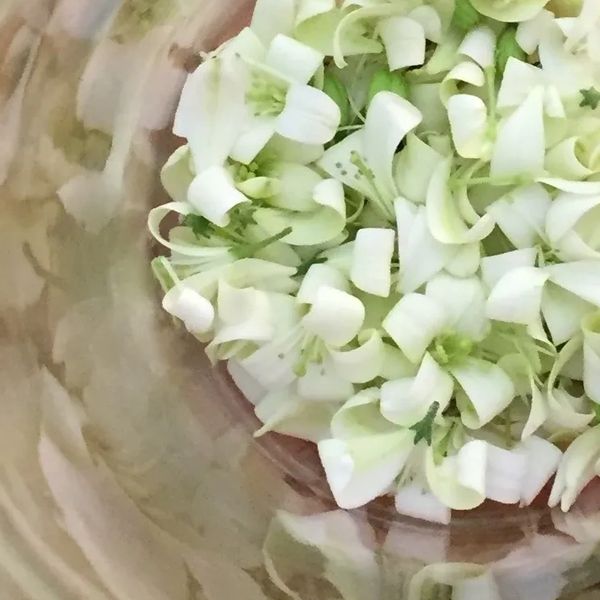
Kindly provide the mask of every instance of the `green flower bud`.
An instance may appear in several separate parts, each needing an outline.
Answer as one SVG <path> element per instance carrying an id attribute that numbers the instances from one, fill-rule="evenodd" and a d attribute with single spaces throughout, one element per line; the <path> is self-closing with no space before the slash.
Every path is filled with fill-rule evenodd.
<path id="1" fill-rule="evenodd" d="M 386 69 L 379 69 L 374 75 L 369 86 L 368 97 L 368 102 L 370 103 L 377 93 L 384 91 L 392 92 L 404 98 L 408 98 L 408 86 L 404 77 L 400 72 L 391 72 Z"/>
<path id="2" fill-rule="evenodd" d="M 351 115 L 350 104 L 347 90 L 343 83 L 336 77 L 328 73 L 325 76 L 324 81 L 323 90 L 339 107 L 341 115 L 341 124 L 344 125 L 350 123 Z"/>
<path id="3" fill-rule="evenodd" d="M 456 0 L 455 9 L 452 20 L 453 25 L 461 31 L 468 31 L 474 28 L 480 22 L 480 15 L 472 5 L 470 0 Z"/>
<path id="4" fill-rule="evenodd" d="M 502 33 L 498 40 L 495 53 L 495 62 L 498 75 L 503 73 L 509 58 L 513 57 L 524 62 L 527 56 L 525 52 L 518 44 L 516 38 L 516 26 L 508 26 Z"/>

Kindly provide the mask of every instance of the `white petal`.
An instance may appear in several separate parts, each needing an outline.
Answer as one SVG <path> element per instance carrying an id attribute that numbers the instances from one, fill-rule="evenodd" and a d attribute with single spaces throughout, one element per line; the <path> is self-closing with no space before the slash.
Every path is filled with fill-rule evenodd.
<path id="1" fill-rule="evenodd" d="M 571 292 L 582 299 L 587 301 L 597 306 L 600 306 L 600 269 L 598 265 L 598 261 L 579 261 L 570 263 L 552 265 L 546 268 L 550 276 L 550 280 L 559 286 Z"/>
<path id="2" fill-rule="evenodd" d="M 393 427 L 382 417 L 379 408 L 379 394 L 377 388 L 370 388 L 360 392 L 346 402 L 335 414 L 331 422 L 331 433 L 333 437 L 342 440 L 364 437 L 372 434 L 389 432 Z"/>
<path id="3" fill-rule="evenodd" d="M 600 181 L 573 181 L 559 178 L 547 177 L 543 177 L 538 179 L 539 182 L 564 192 L 566 192 L 585 195 L 600 194 Z"/>
<path id="4" fill-rule="evenodd" d="M 459 64 L 452 68 L 445 77 L 440 87 L 440 97 L 444 105 L 446 105 L 450 97 L 459 91 L 458 83 L 466 83 L 476 87 L 482 87 L 485 83 L 485 76 L 481 68 L 477 65 L 470 61 L 459 63 Z"/>
<path id="5" fill-rule="evenodd" d="M 385 493 L 401 471 L 413 447 L 413 433 L 401 431 L 392 433 L 372 435 L 347 441 L 333 439 L 321 441 L 318 446 L 320 457 L 330 486 L 338 506 L 345 509 L 358 508 Z"/>
<path id="6" fill-rule="evenodd" d="M 411 517 L 415 519 L 420 519 L 432 523 L 439 523 L 447 526 L 451 520 L 451 510 L 432 494 L 423 489 L 419 484 L 410 484 L 400 488 L 395 495 L 395 507 L 397 512 L 402 515 Z"/>
<path id="7" fill-rule="evenodd" d="M 491 444 L 487 444 L 486 498 L 505 504 L 517 504 L 521 498 L 521 490 L 528 465 L 527 454 L 518 448 L 510 451 L 500 448 Z"/>
<path id="8" fill-rule="evenodd" d="M 424 5 L 414 8 L 408 15 L 409 18 L 419 23 L 423 28 L 427 39 L 437 43 L 441 42 L 442 34 L 442 22 L 437 10 L 433 7 Z"/>
<path id="9" fill-rule="evenodd" d="M 417 135 L 409 134 L 406 138 L 406 147 L 396 156 L 394 168 L 394 176 L 399 192 L 412 202 L 424 204 L 426 200 L 427 190 L 433 171 L 443 160 L 443 156 L 420 139 Z"/>
<path id="10" fill-rule="evenodd" d="M 327 343 L 337 347 L 343 346 L 355 338 L 363 324 L 365 315 L 365 308 L 361 301 L 348 293 L 323 285 L 319 290 L 310 311 L 303 320 L 304 327 Z"/>
<path id="11" fill-rule="evenodd" d="M 600 196 L 596 195 L 592 196 L 583 196 L 575 194 L 563 193 L 557 196 L 548 210 L 546 221 L 546 231 L 551 244 L 555 245 L 576 226 L 578 222 L 592 210 L 600 205 Z"/>
<path id="12" fill-rule="evenodd" d="M 427 348 L 438 334 L 442 332 L 447 323 L 447 315 L 436 302 L 424 295 L 412 293 L 403 297 L 390 312 L 383 322 L 383 328 L 412 363 L 419 363 Z"/>
<path id="13" fill-rule="evenodd" d="M 490 324 L 486 314 L 486 294 L 479 277 L 463 278 L 458 278 L 445 274 L 439 274 L 428 282 L 426 289 L 426 296 L 432 299 L 443 308 L 447 315 L 449 328 L 476 341 L 481 341 L 489 334 Z"/>
<path id="14" fill-rule="evenodd" d="M 248 372 L 236 359 L 230 359 L 227 364 L 227 369 L 229 374 L 235 385 L 251 404 L 256 405 L 267 393 L 266 389 L 252 376 Z"/>
<path id="15" fill-rule="evenodd" d="M 459 54 L 466 56 L 474 60 L 478 65 L 484 69 L 491 67 L 494 63 L 494 55 L 496 44 L 496 37 L 493 31 L 487 27 L 483 26 L 470 31 L 465 37 L 458 50 Z"/>
<path id="16" fill-rule="evenodd" d="M 581 163 L 577 155 L 577 145 L 579 142 L 579 137 L 571 137 L 561 142 L 548 151 L 545 161 L 545 167 L 547 171 L 555 176 L 571 180 L 579 180 L 587 178 L 592 174 L 591 170 Z"/>
<path id="17" fill-rule="evenodd" d="M 198 334 L 205 333 L 211 329 L 214 321 L 215 312 L 211 303 L 198 293 L 188 288 L 181 286 L 176 286 L 169 291 L 164 298 L 163 303 L 163 308 L 169 313 L 183 321 L 187 329 L 192 333 Z"/>
<path id="18" fill-rule="evenodd" d="M 336 0 L 302 0 L 297 8 L 296 25 L 297 26 L 314 17 L 332 11 L 336 8 Z"/>
<path id="19" fill-rule="evenodd" d="M 482 257 L 481 264 L 482 278 L 488 289 L 492 290 L 502 278 L 511 271 L 522 268 L 533 268 L 535 264 L 537 256 L 537 250 L 534 248 L 523 248 L 523 249 L 492 256 Z"/>
<path id="20" fill-rule="evenodd" d="M 385 297 L 389 297 L 391 286 L 391 263 L 395 248 L 395 233 L 392 229 L 365 228 L 358 231 L 355 239 L 351 280 L 357 288 L 370 294 Z"/>
<path id="21" fill-rule="evenodd" d="M 189 76 L 183 89 L 179 105 L 175 116 L 174 133 L 187 139 L 192 153 L 197 172 L 212 166 L 221 165 L 226 159 L 238 138 L 244 116 L 245 75 L 237 61 L 211 59 L 204 63 L 193 73 Z"/>
<path id="22" fill-rule="evenodd" d="M 492 177 L 510 177 L 522 174 L 537 176 L 544 172 L 545 141 L 543 95 L 543 88 L 535 88 L 526 99 L 499 127 L 497 138 L 492 157 L 490 173 Z M 523 131 L 527 131 L 527 136 L 523 137 Z"/>
<path id="23" fill-rule="evenodd" d="M 161 170 L 161 183 L 171 198 L 178 202 L 185 202 L 187 198 L 188 189 L 194 178 L 194 174 L 191 168 L 191 154 L 188 146 L 185 145 L 178 148 L 170 157 Z"/>
<path id="24" fill-rule="evenodd" d="M 219 344 L 238 340 L 267 341 L 274 335 L 274 328 L 271 318 L 271 306 L 268 293 L 252 288 L 238 289 L 221 280 L 219 286 L 217 312 L 218 318 L 215 328 L 217 332 L 212 343 Z"/>
<path id="25" fill-rule="evenodd" d="M 521 449 L 526 452 L 528 460 L 528 468 L 522 483 L 521 490 L 521 506 L 528 506 L 538 497 L 544 487 L 555 473 L 562 458 L 562 454 L 561 450 L 551 443 L 537 436 L 532 436 L 521 444 Z"/>
<path id="26" fill-rule="evenodd" d="M 465 393 L 465 397 L 458 395 L 457 401 L 461 414 L 462 421 L 468 428 L 477 429 L 488 423 L 505 409 L 513 399 L 515 391 L 513 383 L 507 374 L 498 366 L 483 360 L 471 358 L 460 365 L 450 368 L 451 372 Z"/>
<path id="27" fill-rule="evenodd" d="M 544 395 L 539 389 L 532 375 L 530 375 L 531 405 L 529 416 L 522 431 L 521 440 L 527 440 L 546 422 L 549 413 L 547 400 Z"/>
<path id="28" fill-rule="evenodd" d="M 479 242 L 475 242 L 458 246 L 455 256 L 447 263 L 445 269 L 448 273 L 457 277 L 470 277 L 476 274 L 479 269 L 481 260 L 481 246 Z M 453 246 L 447 245 L 451 248 Z"/>
<path id="29" fill-rule="evenodd" d="M 515 189 L 492 204 L 487 210 L 504 233 L 516 248 L 529 248 L 535 246 L 543 235 L 547 213 L 552 201 L 549 193 L 539 183 Z"/>
<path id="30" fill-rule="evenodd" d="M 284 75 L 299 84 L 308 84 L 315 73 L 322 63 L 324 58 L 323 54 L 306 45 L 299 42 L 294 39 L 281 34 L 275 36 L 268 49 L 264 62 L 267 66 Z"/>
<path id="31" fill-rule="evenodd" d="M 418 370 L 418 365 L 411 363 L 405 355 L 395 346 L 389 344 L 385 344 L 383 349 L 384 357 L 382 368 L 380 375 L 383 379 L 388 380 L 400 379 L 415 376 Z"/>
<path id="32" fill-rule="evenodd" d="M 313 200 L 319 205 L 333 209 L 336 212 L 345 220 L 346 216 L 346 212 L 345 195 L 343 185 L 337 180 L 332 178 L 323 180 L 316 185 L 313 191 Z"/>
<path id="33" fill-rule="evenodd" d="M 465 444 L 455 456 L 446 457 L 438 467 L 435 462 L 432 448 L 428 450 L 426 465 L 427 481 L 432 492 L 443 504 L 454 510 L 468 510 L 478 507 L 485 499 L 485 479 L 487 463 L 487 445 L 484 441 L 475 440 Z"/>
<path id="34" fill-rule="evenodd" d="M 579 436 L 569 447 L 564 454 L 558 469 L 550 497 L 549 504 L 552 508 L 560 503 L 562 511 L 568 511 L 574 503 L 579 494 L 596 475 L 596 464 L 600 455 L 600 426 L 596 426 Z"/>
<path id="35" fill-rule="evenodd" d="M 275 124 L 275 131 L 284 137 L 306 144 L 324 144 L 330 141 L 334 136 L 340 123 L 341 115 L 340 110 L 336 103 L 323 92 L 315 88 L 305 85 L 293 84 L 287 94 L 285 107 L 283 111 L 277 118 Z"/>
<path id="36" fill-rule="evenodd" d="M 425 61 L 425 53 L 426 41 L 424 28 L 418 21 L 405 17 L 391 17 L 380 22 L 378 29 L 386 50 L 389 67 L 391 71 L 408 67 L 422 65 Z"/>
<path id="37" fill-rule="evenodd" d="M 547 0 L 519 0 L 506 2 L 505 0 L 471 0 L 472 5 L 477 11 L 486 16 L 504 22 L 518 22 L 525 21 L 534 17 L 541 11 Z"/>
<path id="38" fill-rule="evenodd" d="M 313 193 L 315 188 L 322 180 L 321 176 L 312 169 L 304 165 L 291 162 L 283 162 L 275 165 L 269 172 L 269 176 L 279 181 L 279 189 L 277 193 L 268 199 L 268 204 L 271 206 L 288 210 L 304 212 L 309 211 L 314 209 Z"/>
<path id="39" fill-rule="evenodd" d="M 281 391 L 268 393 L 256 406 L 255 412 L 258 419 L 264 424 L 255 434 L 255 437 L 259 437 L 271 431 L 317 443 L 326 438 L 330 435 L 329 426 L 332 417 L 336 409 L 336 404 L 330 403 L 313 403 L 303 400 L 288 389 Z"/>
<path id="40" fill-rule="evenodd" d="M 451 97 L 448 102 L 447 108 L 454 144 L 459 155 L 465 158 L 483 158 L 488 152 L 487 132 L 488 128 L 487 121 L 488 117 L 486 104 L 481 99 L 475 96 L 464 94 L 458 94 Z"/>
<path id="41" fill-rule="evenodd" d="M 585 318 L 582 323 L 582 328 L 584 336 L 584 386 L 586 393 L 593 402 L 600 405 L 600 314 L 596 313 Z"/>
<path id="42" fill-rule="evenodd" d="M 302 377 L 298 379 L 297 386 L 298 394 L 304 399 L 315 402 L 344 402 L 354 395 L 354 387 L 348 379 L 339 376 L 327 361 L 325 364 L 312 364 L 308 366 L 307 373 Z"/>
<path id="43" fill-rule="evenodd" d="M 523 267 L 510 271 L 502 277 L 493 289 L 488 299 L 487 308 L 488 317 L 495 320 L 528 325 L 534 322 L 539 316 L 541 308 L 542 294 L 546 283 L 549 278 L 549 274 L 535 267 Z"/>
<path id="44" fill-rule="evenodd" d="M 364 130 L 364 141 L 365 159 L 375 176 L 376 184 L 385 197 L 389 198 L 390 204 L 397 195 L 396 185 L 393 176 L 393 159 L 399 145 L 409 132 L 416 128 L 422 120 L 422 116 L 419 110 L 405 99 L 391 92 L 380 92 L 373 99 L 369 107 Z"/>
<path id="45" fill-rule="evenodd" d="M 498 108 L 506 108 L 519 106 L 524 102 L 535 87 L 545 85 L 543 72 L 540 68 L 512 57 L 509 57 L 504 72 L 500 88 L 498 94 L 497 104 Z"/>
<path id="46" fill-rule="evenodd" d="M 440 404 L 439 415 L 447 407 L 452 397 L 454 387 L 452 379 L 437 363 L 430 354 L 426 353 L 417 374 L 414 378 L 401 379 L 384 383 L 381 389 L 381 413 L 388 420 L 398 425 L 409 427 L 421 421 L 427 414 L 431 406 L 436 402 Z"/>
<path id="47" fill-rule="evenodd" d="M 347 279 L 339 270 L 332 267 L 327 264 L 314 264 L 309 269 L 304 277 L 300 288 L 297 294 L 298 301 L 302 303 L 311 304 L 315 302 L 318 292 L 321 287 L 326 286 L 346 292 L 350 292 L 350 287 Z"/>
<path id="48" fill-rule="evenodd" d="M 352 383 L 365 383 L 374 379 L 382 372 L 385 355 L 384 354 L 384 346 L 380 335 L 374 331 L 366 342 L 355 349 L 343 352 L 333 351 L 330 352 L 331 359 L 339 375 Z"/>
<path id="49" fill-rule="evenodd" d="M 231 175 L 224 167 L 215 166 L 205 170 L 195 177 L 188 190 L 188 202 L 198 213 L 220 227 L 228 226 L 230 219 L 228 213 L 231 209 L 240 204 L 249 202 L 248 198 L 236 189 Z"/>
<path id="50" fill-rule="evenodd" d="M 238 132 L 235 143 L 231 150 L 230 155 L 233 159 L 243 164 L 250 164 L 271 140 L 275 132 L 275 119 L 270 116 L 249 116 L 244 125 Z"/>
<path id="51" fill-rule="evenodd" d="M 549 11 L 543 10 L 533 18 L 520 23 L 517 28 L 516 38 L 519 45 L 527 54 L 533 54 L 537 48 L 540 40 L 548 28 L 554 26 L 554 15 Z"/>
<path id="52" fill-rule="evenodd" d="M 269 44 L 274 37 L 280 33 L 291 33 L 294 27 L 296 4 L 294 0 L 258 0 L 254 9 L 251 26 L 252 30 L 255 32 L 265 45 Z"/>
<path id="53" fill-rule="evenodd" d="M 434 173 L 429 186 L 426 205 L 428 222 L 431 233 L 435 239 L 444 244 L 466 244 L 482 240 L 493 231 L 495 225 L 490 215 L 485 215 L 475 224 L 469 228 L 463 219 L 448 184 L 451 170 L 451 161 L 447 160 L 438 167 Z"/>
<path id="54" fill-rule="evenodd" d="M 398 198 L 395 203 L 396 220 L 398 229 L 398 235 L 400 270 L 399 290 L 405 294 L 416 291 L 433 276 L 438 273 L 453 259 L 457 252 L 457 247 L 438 242 L 430 233 L 427 221 L 425 207 L 417 207 L 403 198 Z"/>
<path id="55" fill-rule="evenodd" d="M 542 299 L 542 313 L 546 324 L 549 330 L 554 345 L 557 346 L 566 342 L 579 332 L 582 319 L 588 314 L 594 310 L 594 306 L 571 293 L 551 283 L 545 287 Z"/>

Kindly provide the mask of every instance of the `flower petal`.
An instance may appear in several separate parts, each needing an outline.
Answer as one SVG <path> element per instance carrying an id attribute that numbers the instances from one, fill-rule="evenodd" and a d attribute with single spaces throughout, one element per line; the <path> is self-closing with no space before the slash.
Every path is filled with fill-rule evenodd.
<path id="1" fill-rule="evenodd" d="M 364 132 L 364 157 L 369 167 L 374 173 L 376 184 L 382 194 L 392 202 L 397 195 L 397 190 L 393 175 L 393 159 L 399 145 L 409 132 L 416 128 L 422 120 L 422 116 L 419 110 L 405 99 L 391 92 L 380 92 L 373 99 L 368 109 Z"/>
<path id="2" fill-rule="evenodd" d="M 391 431 L 393 426 L 381 416 L 379 408 L 379 394 L 377 388 L 370 388 L 360 392 L 348 400 L 335 414 L 331 422 L 331 432 L 334 438 L 342 440 L 364 437 L 378 433 L 385 433 Z"/>
<path id="3" fill-rule="evenodd" d="M 309 269 L 303 279 L 299 290 L 297 294 L 297 300 L 302 303 L 311 304 L 315 302 L 319 289 L 324 286 L 331 287 L 346 292 L 350 291 L 349 283 L 345 276 L 337 269 L 327 264 L 314 264 Z"/>
<path id="4" fill-rule="evenodd" d="M 436 240 L 445 244 L 466 244 L 482 240 L 493 231 L 495 225 L 490 215 L 485 215 L 475 224 L 470 229 L 465 222 L 460 213 L 456 202 L 449 187 L 451 164 L 450 160 L 446 160 L 435 171 L 429 186 L 426 205 L 428 222 L 431 233 Z"/>
<path id="5" fill-rule="evenodd" d="M 545 143 L 543 89 L 539 87 L 532 90 L 526 99 L 504 122 L 500 124 L 491 160 L 490 173 L 492 177 L 510 177 L 523 174 L 538 176 L 544 172 Z M 527 131 L 528 135 L 523 137 L 523 131 Z"/>
<path id="6" fill-rule="evenodd" d="M 162 306 L 167 312 L 183 321 L 188 331 L 194 334 L 200 334 L 205 333 L 211 329 L 214 321 L 215 313 L 214 309 L 211 303 L 198 293 L 184 286 L 175 286 L 165 295 Z"/>
<path id="7" fill-rule="evenodd" d="M 383 327 L 410 361 L 416 364 L 420 362 L 427 348 L 433 340 L 447 325 L 448 317 L 441 307 L 433 300 L 422 294 L 411 293 L 404 296 L 389 313 L 383 322 Z"/>
<path id="8" fill-rule="evenodd" d="M 532 436 L 523 442 L 520 447 L 527 455 L 527 471 L 523 479 L 521 487 L 521 506 L 529 506 L 539 495 L 544 487 L 555 473 L 559 465 L 562 458 L 562 451 L 553 444 L 546 440 L 537 436 Z"/>
<path id="9" fill-rule="evenodd" d="M 406 17 L 396 16 L 381 21 L 378 27 L 379 33 L 385 47 L 390 71 L 409 67 L 422 65 L 425 61 L 425 53 L 426 41 L 424 27 L 417 21 Z"/>
<path id="10" fill-rule="evenodd" d="M 399 431 L 390 433 L 370 435 L 346 441 L 335 439 L 324 440 L 318 444 L 319 454 L 331 489 L 338 506 L 344 509 L 358 508 L 385 493 L 402 470 L 413 448 L 413 432 Z"/>
<path id="11" fill-rule="evenodd" d="M 433 276 L 438 273 L 456 256 L 457 247 L 440 243 L 431 235 L 428 225 L 425 207 L 417 207 L 403 198 L 398 198 L 395 203 L 396 220 L 398 229 L 398 235 L 400 270 L 399 289 L 403 294 L 413 292 L 419 288 Z"/>
<path id="12" fill-rule="evenodd" d="M 486 498 L 504 504 L 515 504 L 520 501 L 522 484 L 528 468 L 527 454 L 517 447 L 513 450 L 507 450 L 487 443 Z"/>
<path id="13" fill-rule="evenodd" d="M 505 0 L 471 0 L 474 8 L 482 14 L 493 19 L 504 22 L 519 22 L 528 20 L 534 18 L 542 9 L 546 3 L 546 0 L 509 0 L 508 2 Z"/>
<path id="14" fill-rule="evenodd" d="M 438 12 L 433 6 L 424 5 L 415 7 L 408 15 L 409 18 L 419 23 L 423 28 L 427 39 L 434 42 L 438 43 L 442 41 L 442 21 Z"/>
<path id="15" fill-rule="evenodd" d="M 444 458 L 440 466 L 436 465 L 432 448 L 428 449 L 426 461 L 426 476 L 429 487 L 435 496 L 446 506 L 454 510 L 467 510 L 475 508 L 483 503 L 485 499 L 485 479 L 487 463 L 487 445 L 484 441 L 475 440 L 466 443 L 456 455 Z"/>
<path id="16" fill-rule="evenodd" d="M 593 171 L 585 166 L 580 160 L 578 156 L 577 146 L 579 142 L 579 137 L 572 137 L 564 140 L 549 150 L 546 156 L 545 163 L 546 170 L 556 176 L 571 180 L 581 180 L 590 176 Z"/>
<path id="17" fill-rule="evenodd" d="M 437 401 L 440 407 L 438 412 L 441 413 L 448 405 L 452 397 L 454 387 L 452 379 L 437 363 L 430 354 L 426 353 L 417 374 L 414 378 L 408 378 L 385 382 L 381 389 L 381 414 L 391 422 L 405 427 L 409 427 L 421 421 L 427 414 L 431 406 Z"/>
<path id="18" fill-rule="evenodd" d="M 580 493 L 597 474 L 596 464 L 600 455 L 600 426 L 596 426 L 579 436 L 569 447 L 565 452 L 561 461 L 550 496 L 549 504 L 552 508 L 560 503 L 562 511 L 568 511 L 574 503 Z"/>
<path id="19" fill-rule="evenodd" d="M 547 213 L 552 202 L 549 194 L 540 183 L 516 188 L 489 206 L 487 210 L 502 231 L 516 248 L 530 248 L 536 245 L 543 236 Z"/>
<path id="20" fill-rule="evenodd" d="M 515 391 L 514 386 L 510 378 L 500 367 L 484 360 L 469 358 L 462 364 L 449 368 L 452 374 L 458 382 L 465 394 L 457 394 L 457 404 L 461 413 L 461 419 L 466 426 L 471 429 L 478 429 L 488 423 L 508 406 L 513 399 Z"/>
<path id="21" fill-rule="evenodd" d="M 230 158 L 243 164 L 250 164 L 272 139 L 275 132 L 275 121 L 274 117 L 268 116 L 258 116 L 250 115 L 246 120 L 243 126 L 238 133 L 235 143 L 230 152 Z"/>
<path id="22" fill-rule="evenodd" d="M 269 44 L 277 34 L 283 33 L 287 34 L 292 32 L 294 27 L 296 9 L 294 0 L 258 0 L 254 9 L 251 25 L 251 28 L 266 46 Z"/>
<path id="23" fill-rule="evenodd" d="M 312 364 L 308 366 L 306 374 L 299 378 L 297 384 L 297 390 L 299 395 L 304 399 L 314 402 L 344 402 L 354 395 L 354 387 L 349 380 L 339 375 L 328 361 L 322 364 Z"/>
<path id="24" fill-rule="evenodd" d="M 487 306 L 487 313 L 488 317 L 495 320 L 528 325 L 536 321 L 540 314 L 543 289 L 549 278 L 549 274 L 535 267 L 522 267 L 510 271 L 500 279 L 489 296 Z"/>
<path id="25" fill-rule="evenodd" d="M 347 351 L 330 351 L 331 359 L 339 375 L 352 383 L 366 383 L 376 378 L 382 371 L 385 357 L 384 352 L 384 346 L 380 334 L 374 330 L 367 341 L 355 349 Z"/>
<path id="26" fill-rule="evenodd" d="M 194 174 L 191 167 L 192 160 L 189 146 L 185 145 L 178 148 L 170 157 L 161 170 L 161 183 L 171 198 L 177 202 L 185 202 L 187 199 L 188 190 L 194 178 Z"/>
<path id="27" fill-rule="evenodd" d="M 352 282 L 358 289 L 377 296 L 388 297 L 391 289 L 391 263 L 395 248 L 395 233 L 393 229 L 365 228 L 358 231 L 355 240 L 351 278 Z"/>
<path id="28" fill-rule="evenodd" d="M 485 76 L 481 68 L 477 65 L 470 61 L 466 61 L 458 64 L 451 69 L 445 77 L 440 87 L 440 97 L 445 107 L 449 99 L 459 91 L 459 83 L 465 83 L 477 87 L 482 87 L 485 83 Z"/>
<path id="29" fill-rule="evenodd" d="M 519 60 L 513 57 L 509 57 L 504 72 L 497 99 L 497 107 L 500 109 L 511 108 L 521 105 L 527 98 L 533 89 L 538 86 L 543 86 L 545 82 L 542 69 L 528 63 Z"/>
<path id="30" fill-rule="evenodd" d="M 491 326 L 486 314 L 486 294 L 479 277 L 459 278 L 443 273 L 431 278 L 426 287 L 426 296 L 432 299 L 445 310 L 448 319 L 447 324 L 454 331 L 464 335 L 475 341 L 482 341 L 488 334 Z"/>
<path id="31" fill-rule="evenodd" d="M 271 206 L 288 210 L 303 212 L 309 211 L 314 208 L 313 194 L 315 188 L 323 179 L 312 169 L 303 165 L 291 162 L 282 162 L 277 164 L 269 170 L 268 174 L 279 182 L 279 191 L 268 199 L 268 204 Z"/>
<path id="32" fill-rule="evenodd" d="M 600 405 L 600 313 L 596 312 L 595 314 L 590 315 L 583 319 L 582 326 L 584 341 L 583 351 L 584 357 L 584 386 L 586 393 L 593 402 Z"/>
<path id="33" fill-rule="evenodd" d="M 184 86 L 175 117 L 173 130 L 175 134 L 188 140 L 197 172 L 213 166 L 223 164 L 238 138 L 244 116 L 244 101 L 246 79 L 242 68 L 238 61 L 213 58 L 205 62 L 193 73 L 188 78 Z"/>
<path id="34" fill-rule="evenodd" d="M 550 280 L 557 285 L 571 292 L 580 298 L 597 306 L 600 306 L 600 269 L 597 261 L 581 261 L 547 266 L 546 270 L 550 276 Z"/>
<path id="35" fill-rule="evenodd" d="M 458 54 L 466 56 L 475 61 L 481 68 L 486 69 L 494 65 L 494 55 L 496 44 L 496 37 L 493 31 L 489 27 L 481 26 L 470 31 L 465 37 L 458 50 Z"/>
<path id="36" fill-rule="evenodd" d="M 534 248 L 524 248 L 517 250 L 492 256 L 486 256 L 481 259 L 481 264 L 482 278 L 488 289 L 492 290 L 505 275 L 514 270 L 522 268 L 533 268 L 537 258 L 537 250 Z"/>
<path id="37" fill-rule="evenodd" d="M 459 155 L 465 158 L 484 158 L 488 152 L 489 144 L 487 140 L 488 124 L 488 117 L 487 108 L 482 99 L 472 95 L 458 94 L 451 97 L 448 102 L 447 108 L 454 144 Z"/>
<path id="38" fill-rule="evenodd" d="M 359 299 L 345 292 L 323 285 L 318 291 L 315 301 L 310 310 L 303 320 L 304 327 L 309 331 L 320 338 L 328 344 L 337 347 L 342 347 L 354 339 L 362 326 L 365 316 L 365 307 Z"/>
<path id="39" fill-rule="evenodd" d="M 340 110 L 336 103 L 323 92 L 307 85 L 293 84 L 287 94 L 285 108 L 275 121 L 275 131 L 284 137 L 306 144 L 324 144 L 333 139 L 339 126 L 341 118 Z"/>
<path id="40" fill-rule="evenodd" d="M 229 374 L 235 385 L 249 402 L 255 406 L 267 393 L 266 389 L 253 377 L 247 371 L 236 359 L 230 359 L 227 364 L 227 369 Z"/>
<path id="41" fill-rule="evenodd" d="M 226 227 L 230 221 L 228 213 L 231 209 L 240 204 L 249 202 L 248 198 L 236 189 L 232 176 L 224 167 L 214 166 L 203 171 L 193 179 L 188 191 L 188 201 L 197 213 L 203 216 L 213 223 L 220 227 Z"/>
<path id="42" fill-rule="evenodd" d="M 545 288 L 542 298 L 542 313 L 554 344 L 558 346 L 566 342 L 579 332 L 582 319 L 588 314 L 594 310 L 594 306 L 575 295 L 549 282 Z"/>
<path id="43" fill-rule="evenodd" d="M 395 507 L 397 512 L 402 515 L 426 521 L 430 523 L 439 523 L 447 526 L 451 520 L 451 510 L 433 494 L 423 489 L 423 487 L 417 484 L 409 484 L 399 488 L 395 496 Z"/>
<path id="44" fill-rule="evenodd" d="M 324 55 L 312 48 L 286 35 L 281 34 L 277 34 L 272 41 L 269 47 L 264 61 L 265 65 L 282 74 L 299 84 L 308 84 L 317 70 L 322 64 Z"/>

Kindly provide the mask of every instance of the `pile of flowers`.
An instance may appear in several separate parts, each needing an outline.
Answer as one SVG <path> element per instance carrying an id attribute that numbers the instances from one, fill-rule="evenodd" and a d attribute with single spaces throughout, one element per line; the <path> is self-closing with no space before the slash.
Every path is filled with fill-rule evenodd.
<path id="1" fill-rule="evenodd" d="M 165 293 L 163 306 L 203 343 L 212 361 L 227 361 L 234 381 L 251 401 L 263 426 L 256 435 L 274 431 L 315 442 L 333 495 L 340 507 L 354 509 L 384 494 L 394 494 L 399 513 L 448 523 L 451 510 L 469 510 L 488 500 L 528 506 L 554 476 L 549 502 L 568 510 L 582 489 L 600 472 L 600 76 L 600 1 L 588 0 L 576 7 L 538 0 L 258 0 L 251 26 L 207 56 L 185 83 L 173 130 L 186 141 L 165 164 L 161 180 L 173 201 L 150 212 L 149 229 L 170 254 L 152 262 Z M 164 221 L 175 212 L 177 225 L 165 233 Z"/>

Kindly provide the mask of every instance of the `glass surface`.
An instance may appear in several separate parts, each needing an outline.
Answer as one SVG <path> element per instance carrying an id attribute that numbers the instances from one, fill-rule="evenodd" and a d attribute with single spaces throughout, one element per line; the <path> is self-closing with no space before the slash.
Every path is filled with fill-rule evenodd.
<path id="1" fill-rule="evenodd" d="M 3 0 L 0 4 L 0 476 L 0 598 L 10 600 L 259 600 L 292 598 L 306 600 L 511 600 L 600 599 L 593 587 L 600 579 L 600 492 L 590 487 L 569 515 L 539 507 L 522 511 L 492 505 L 469 515 L 457 515 L 448 528 L 400 518 L 386 500 L 354 513 L 335 510 L 312 447 L 273 434 L 258 441 L 252 435 L 257 423 L 248 405 L 222 371 L 211 371 L 200 346 L 161 312 L 159 291 L 150 274 L 149 261 L 155 250 L 144 228 L 148 209 L 166 201 L 157 178 L 159 166 L 178 143 L 170 133 L 170 122 L 186 72 L 199 63 L 199 53 L 215 46 L 246 23 L 252 4 L 230 0 Z"/>

